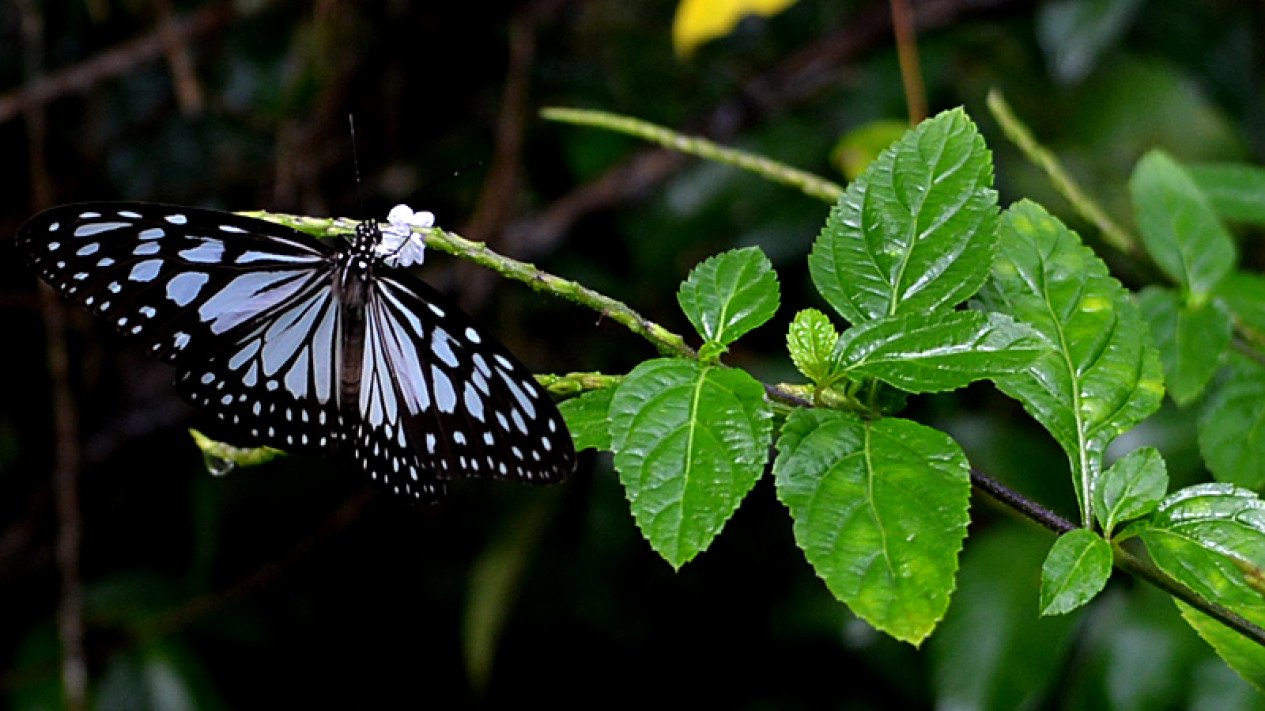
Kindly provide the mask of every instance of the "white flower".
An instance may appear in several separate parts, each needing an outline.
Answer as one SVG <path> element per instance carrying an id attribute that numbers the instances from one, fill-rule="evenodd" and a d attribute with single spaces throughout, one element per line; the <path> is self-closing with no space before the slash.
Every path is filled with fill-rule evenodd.
<path id="1" fill-rule="evenodd" d="M 382 236 L 375 251 L 389 265 L 395 267 L 405 267 L 423 263 L 425 244 L 423 235 L 412 232 L 414 228 L 431 228 L 434 224 L 434 214 L 428 211 L 414 212 L 409 206 L 401 204 L 392 208 L 388 215 L 389 226 L 381 230 Z"/>

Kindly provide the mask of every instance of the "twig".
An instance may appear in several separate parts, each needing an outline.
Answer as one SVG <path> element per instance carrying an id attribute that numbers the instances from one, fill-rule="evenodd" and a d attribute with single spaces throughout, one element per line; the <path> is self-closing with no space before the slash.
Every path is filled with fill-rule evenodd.
<path id="1" fill-rule="evenodd" d="M 70 384 L 70 366 L 65 344 L 67 328 L 63 308 L 52 288 L 44 286 L 41 290 L 41 305 L 46 328 L 46 345 L 52 400 L 54 453 L 51 475 L 58 524 L 55 551 L 55 557 L 61 580 L 61 594 L 56 617 L 61 646 L 61 681 L 66 708 L 76 711 L 87 708 L 88 676 L 84 653 L 83 593 L 80 566 L 82 526 L 79 504 L 80 447 L 77 407 Z M 28 136 L 28 162 L 31 179 L 31 203 L 40 209 L 53 203 L 52 182 L 47 170 L 45 148 L 47 129 L 43 107 L 38 105 L 24 113 Z M 19 0 L 17 4 L 20 13 L 24 71 L 27 78 L 37 81 L 42 71 L 43 55 L 43 18 L 36 4 L 30 0 Z"/>
<path id="2" fill-rule="evenodd" d="M 1204 598 L 1148 561 L 1131 552 L 1120 543 L 1113 543 L 1114 566 L 1145 581 L 1206 614 L 1247 638 L 1265 647 L 1265 630 L 1228 608 Z M 1073 523 L 1006 486 L 979 470 L 972 468 L 971 477 L 973 485 L 1013 512 L 1017 512 L 1059 535 L 1069 532 L 1077 528 Z"/>
<path id="3" fill-rule="evenodd" d="M 686 344 L 683 337 L 666 329 L 636 312 L 624 303 L 571 281 L 543 271 L 531 264 L 510 258 L 492 251 L 486 244 L 465 239 L 454 233 L 437 228 L 422 230 L 429 246 L 485 267 L 507 278 L 525 283 L 534 290 L 547 292 L 591 309 L 623 326 L 654 344 L 660 352 L 688 358 L 696 357 L 695 351 Z M 350 233 L 357 222 L 344 218 L 316 218 L 256 211 L 246 211 L 238 214 L 275 221 L 313 234 L 328 236 Z"/>
<path id="4" fill-rule="evenodd" d="M 493 157 L 475 204 L 475 209 L 464 229 L 475 238 L 496 244 L 506 251 L 513 251 L 512 243 L 498 244 L 504 241 L 503 231 L 519 195 L 522 169 L 522 154 L 526 121 L 529 114 L 529 85 L 536 53 L 536 30 L 533 12 L 515 13 L 509 24 L 508 66 L 496 125 Z M 457 267 L 455 276 L 465 287 L 462 291 L 462 305 L 468 308 L 484 301 L 493 285 L 487 273 L 463 263 Z"/>
<path id="5" fill-rule="evenodd" d="M 188 48 L 188 44 L 175 34 L 176 25 L 170 0 L 156 0 L 157 18 L 156 32 L 163 44 L 168 63 L 170 68 L 178 102 L 183 113 L 187 116 L 195 115 L 200 112 L 203 105 L 202 93 Z"/>
<path id="6" fill-rule="evenodd" d="M 601 128 L 638 137 L 681 153 L 692 155 L 752 172 L 772 182 L 790 186 L 810 196 L 834 203 L 843 192 L 842 186 L 813 174 L 757 154 L 721 145 L 705 138 L 685 135 L 670 129 L 637 119 L 601 111 L 552 107 L 541 110 L 542 117 L 554 121 Z"/>
<path id="7" fill-rule="evenodd" d="M 1141 252 L 1138 239 L 1114 222 L 1098 204 L 1083 191 L 1056 156 L 1036 140 L 1027 126 L 1020 121 L 999 91 L 994 89 L 988 95 L 986 104 L 1008 138 L 1020 148 L 1027 158 L 1046 173 L 1047 177 L 1055 188 L 1081 217 L 1097 227 L 1108 244 L 1125 255 L 1136 256 Z"/>
<path id="8" fill-rule="evenodd" d="M 908 110 L 908 117 L 911 126 L 917 125 L 928 116 L 928 106 L 918 55 L 913 13 L 908 0 L 890 0 L 893 29 L 895 35 L 898 57 Z"/>
<path id="9" fill-rule="evenodd" d="M 124 74 L 138 65 L 156 59 L 164 54 L 168 43 L 185 44 L 217 28 L 228 20 L 232 12 L 231 4 L 218 2 L 204 7 L 185 18 L 172 21 L 169 30 L 157 31 L 117 46 L 77 65 L 40 77 L 32 78 L 22 89 L 0 96 L 0 124 L 30 109 L 42 107 L 61 96 L 86 91 L 104 80 Z"/>
<path id="10" fill-rule="evenodd" d="M 1057 534 L 1061 535 L 1076 528 L 1075 524 L 1034 501 L 1029 499 L 979 470 L 971 468 L 971 483 L 1008 508 L 1021 514 Z"/>
<path id="11" fill-rule="evenodd" d="M 691 132 L 704 134 L 713 140 L 727 140 L 757 119 L 783 111 L 789 106 L 809 98 L 839 81 L 841 66 L 888 41 L 891 35 L 891 14 L 884 5 L 874 5 L 860 11 L 855 17 L 767 72 L 749 81 L 737 97 L 720 103 L 688 125 Z M 523 257 L 543 253 L 585 215 L 644 197 L 688 163 L 684 157 L 663 148 L 648 148 L 637 152 L 590 182 L 553 201 L 546 210 L 517 220 L 507 227 L 507 239 L 520 248 Z M 925 30 L 948 25 L 966 16 L 1018 4 L 1024 0 L 928 0 L 914 5 L 915 25 Z"/>

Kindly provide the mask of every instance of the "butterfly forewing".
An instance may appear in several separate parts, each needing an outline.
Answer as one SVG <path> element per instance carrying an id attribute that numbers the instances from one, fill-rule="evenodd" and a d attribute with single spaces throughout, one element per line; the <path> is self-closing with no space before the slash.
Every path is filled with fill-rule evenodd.
<path id="1" fill-rule="evenodd" d="M 99 315 L 126 337 L 139 339 L 164 361 L 179 362 L 187 352 L 200 359 L 204 349 L 217 350 L 222 334 L 254 316 L 265 317 L 330 265 L 331 248 L 312 238 L 280 225 L 210 210 L 136 203 L 91 203 L 53 208 L 34 217 L 20 229 L 15 242 L 25 257 L 55 289 Z M 205 318 L 210 312 L 220 312 L 215 319 Z"/>
<path id="2" fill-rule="evenodd" d="M 97 312 L 124 335 L 141 340 L 155 356 L 177 365 L 177 392 L 239 438 L 292 451 L 333 453 L 354 460 L 377 484 L 394 493 L 430 501 L 443 495 L 443 479 L 464 475 L 482 475 L 539 483 L 558 481 L 574 468 L 574 446 L 556 407 L 525 368 L 437 292 L 401 270 L 389 267 L 374 251 L 382 236 L 375 223 L 364 223 L 353 240 L 324 243 L 282 225 L 209 210 L 140 203 L 95 203 L 58 207 L 36 216 L 21 228 L 16 242 L 25 257 L 59 292 Z"/>

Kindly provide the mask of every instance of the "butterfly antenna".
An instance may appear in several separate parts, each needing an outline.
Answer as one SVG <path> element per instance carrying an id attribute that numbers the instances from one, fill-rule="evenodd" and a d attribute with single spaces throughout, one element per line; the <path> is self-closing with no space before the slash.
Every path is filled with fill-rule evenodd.
<path id="1" fill-rule="evenodd" d="M 364 206 L 362 186 L 358 160 L 358 154 L 354 118 L 354 114 L 350 113 L 348 115 L 353 161 L 353 165 L 356 187 L 356 191 L 360 212 L 364 214 Z"/>

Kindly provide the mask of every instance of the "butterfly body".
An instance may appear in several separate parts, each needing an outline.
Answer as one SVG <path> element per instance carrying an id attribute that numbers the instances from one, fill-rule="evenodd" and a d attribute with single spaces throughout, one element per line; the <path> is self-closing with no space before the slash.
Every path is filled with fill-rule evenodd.
<path id="1" fill-rule="evenodd" d="M 445 480 L 459 476 L 487 476 L 539 483 L 558 481 L 574 468 L 574 446 L 556 407 L 523 366 L 444 297 L 399 266 L 421 258 L 419 248 L 408 261 L 398 257 L 414 248 L 408 226 L 393 222 L 386 233 L 372 220 L 359 224 L 354 234 L 326 242 L 277 224 L 216 211 L 143 203 L 91 203 L 53 208 L 34 217 L 19 230 L 17 244 L 27 261 L 57 290 L 106 319 L 124 336 L 142 342 L 153 355 L 176 366 L 176 391 L 239 438 L 288 450 L 329 454 L 353 461 L 386 490 L 425 501 L 441 497 Z"/>

